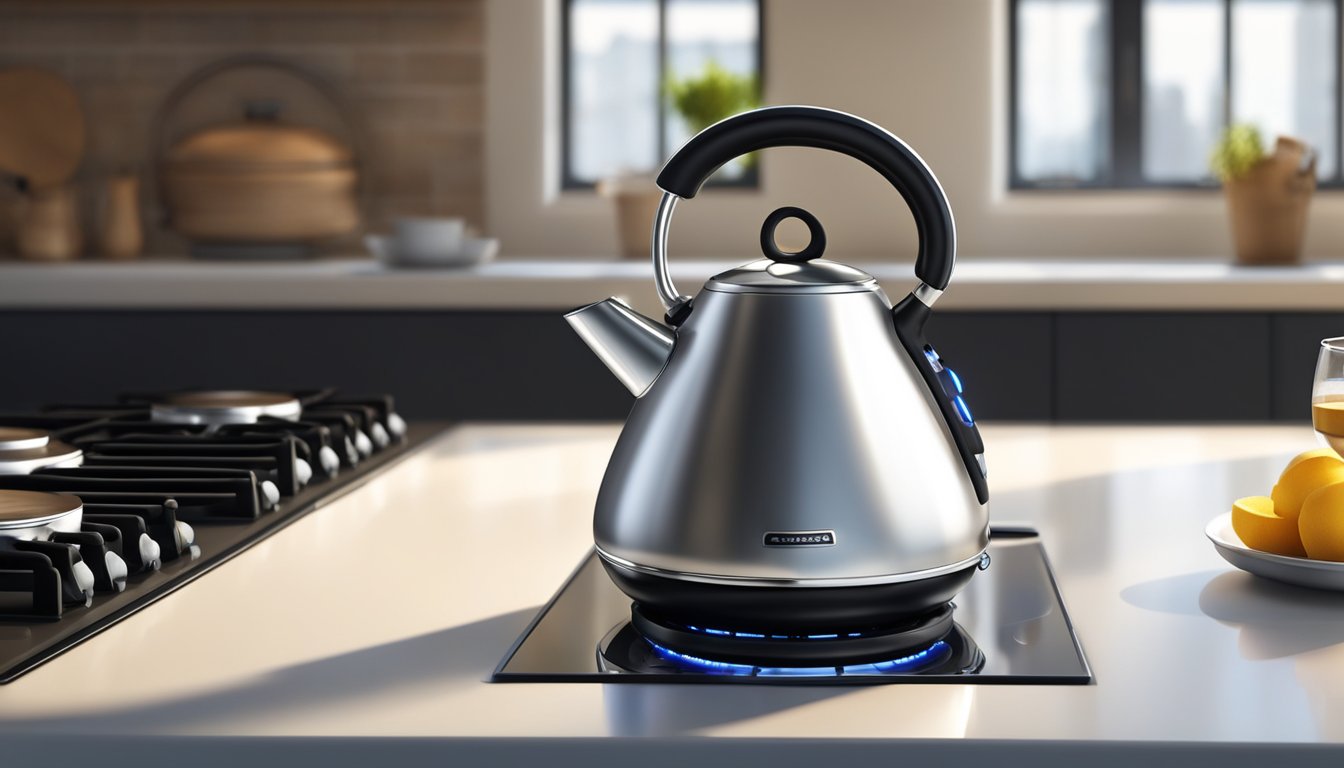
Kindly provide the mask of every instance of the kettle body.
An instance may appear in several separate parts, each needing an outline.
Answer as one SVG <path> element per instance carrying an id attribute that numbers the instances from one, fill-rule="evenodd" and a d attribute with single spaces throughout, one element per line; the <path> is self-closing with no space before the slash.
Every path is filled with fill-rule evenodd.
<path id="1" fill-rule="evenodd" d="M 664 186 L 665 198 L 654 227 L 655 281 L 669 311 L 665 326 L 608 301 L 574 311 L 568 319 L 637 396 L 610 459 L 595 505 L 594 536 L 597 552 L 617 585 L 648 611 L 685 620 L 733 622 L 738 627 L 803 629 L 887 625 L 944 604 L 987 562 L 988 516 L 983 447 L 957 377 L 922 336 L 930 302 L 928 281 L 894 308 L 871 275 L 821 257 L 826 243 L 820 221 L 798 208 L 779 209 L 767 220 L 760 237 L 765 258 L 716 275 L 694 299 L 676 294 L 666 273 L 666 229 L 678 195 Z M 702 158 L 695 179 L 744 151 L 762 148 L 761 132 L 784 125 L 783 143 L 816 146 L 800 139 L 799 118 L 809 130 L 829 135 L 836 125 L 902 143 L 869 122 L 810 106 L 760 109 L 709 128 L 679 152 Z M 774 245 L 773 228 L 786 218 L 800 218 L 813 234 L 804 252 L 783 253 Z M 679 163 L 675 156 L 658 180 L 675 187 Z M 718 128 L 720 146 L 710 152 L 695 142 Z M 723 140 L 756 128 L 748 150 Z M 933 259 L 924 266 L 950 277 L 950 264 Z"/>

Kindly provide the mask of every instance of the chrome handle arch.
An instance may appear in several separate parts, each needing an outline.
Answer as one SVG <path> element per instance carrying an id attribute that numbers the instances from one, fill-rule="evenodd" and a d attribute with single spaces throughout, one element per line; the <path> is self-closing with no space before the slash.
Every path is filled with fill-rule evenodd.
<path id="1" fill-rule="evenodd" d="M 670 311 L 689 302 L 691 297 L 679 294 L 669 274 L 667 248 L 670 227 L 673 213 L 680 198 L 675 194 L 664 191 L 654 217 L 651 249 L 656 291 L 665 310 Z"/>

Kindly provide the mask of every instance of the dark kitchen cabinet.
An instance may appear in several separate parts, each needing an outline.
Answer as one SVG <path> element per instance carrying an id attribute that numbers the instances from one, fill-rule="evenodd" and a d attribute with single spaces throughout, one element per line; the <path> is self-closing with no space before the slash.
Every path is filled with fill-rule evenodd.
<path id="1" fill-rule="evenodd" d="M 86 311 L 34 310 L 1 312 L 0 358 L 9 364 L 0 382 L 0 411 L 31 409 L 44 403 L 106 401 L 120 391 L 189 388 L 308 388 L 332 384 L 352 392 L 394 392 L 405 415 L 418 418 L 540 420 L 614 420 L 624 418 L 633 399 L 569 330 L 560 311 Z M 1344 314 L 1201 313 L 973 312 L 943 311 L 930 320 L 929 338 L 966 383 L 968 400 L 980 421 L 1307 421 L 1312 372 L 1319 338 L 1344 334 Z"/>
<path id="2" fill-rule="evenodd" d="M 1272 417 L 1277 420 L 1310 421 L 1310 400 L 1315 365 L 1322 339 L 1326 338 L 1344 336 L 1344 314 L 1330 313 L 1284 314 L 1273 317 L 1271 328 Z"/>
<path id="3" fill-rule="evenodd" d="M 928 337 L 946 363 L 956 371 L 966 386 L 966 398 L 978 420 L 1046 420 L 1051 418 L 1054 395 L 1053 317 L 1047 313 L 967 313 L 943 312 L 934 314 L 927 329 Z"/>
<path id="4" fill-rule="evenodd" d="M 0 336 L 0 356 L 9 362 L 9 375 L 0 376 L 0 410 L 32 409 L 44 403 L 106 401 L 121 391 L 203 388 L 295 389 L 333 385 L 352 392 L 390 392 L 405 415 L 423 418 L 484 419 L 610 419 L 623 417 L 629 408 L 629 395 L 574 335 L 558 312 L 258 311 L 17 311 L 0 313 L 0 323 L 10 331 Z"/>
<path id="5" fill-rule="evenodd" d="M 1270 319 L 1268 315 L 1241 313 L 1071 313 L 1058 317 L 1056 340 L 1056 419 L 1066 421 L 1254 421 L 1270 419 Z"/>

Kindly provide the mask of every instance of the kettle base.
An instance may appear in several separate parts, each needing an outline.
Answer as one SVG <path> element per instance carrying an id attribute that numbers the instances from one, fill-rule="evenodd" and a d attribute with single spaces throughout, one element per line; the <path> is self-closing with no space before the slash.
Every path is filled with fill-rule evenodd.
<path id="1" fill-rule="evenodd" d="M 779 587 L 714 584 L 672 578 L 635 571 L 599 558 L 607 573 L 618 588 L 646 610 L 670 621 L 699 625 L 718 623 L 742 630 L 807 631 L 889 626 L 932 611 L 947 603 L 967 585 L 978 569 L 976 563 L 960 570 L 923 579 L 888 584 L 836 587 Z"/>

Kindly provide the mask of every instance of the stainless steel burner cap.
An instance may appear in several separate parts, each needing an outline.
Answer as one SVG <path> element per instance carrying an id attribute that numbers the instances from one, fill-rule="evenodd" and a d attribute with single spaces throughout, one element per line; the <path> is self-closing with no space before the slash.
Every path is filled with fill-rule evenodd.
<path id="1" fill-rule="evenodd" d="M 77 496 L 18 490 L 0 490 L 0 534 L 26 538 L 21 531 L 25 529 L 41 529 L 78 531 L 82 513 L 82 502 Z"/>
<path id="2" fill-rule="evenodd" d="M 50 434 L 44 430 L 21 427 L 0 426 L 0 475 L 28 474 L 40 468 L 63 466 L 79 466 L 82 462 L 82 451 L 76 447 L 51 438 Z"/>
<path id="3" fill-rule="evenodd" d="M 51 435 L 42 430 L 29 428 L 0 426 L 0 452 L 36 449 L 48 444 Z"/>
<path id="4" fill-rule="evenodd" d="M 168 395 L 151 406 L 151 417 L 153 421 L 169 423 L 213 425 L 254 423 L 265 417 L 295 420 L 301 416 L 302 406 L 297 398 L 289 394 L 258 391 L 235 390 L 186 392 Z"/>

